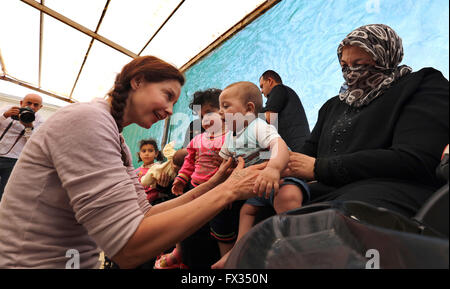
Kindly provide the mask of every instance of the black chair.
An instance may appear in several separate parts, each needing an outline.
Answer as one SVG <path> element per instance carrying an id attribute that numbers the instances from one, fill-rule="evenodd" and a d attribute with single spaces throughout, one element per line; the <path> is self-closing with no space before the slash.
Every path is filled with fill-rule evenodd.
<path id="1" fill-rule="evenodd" d="M 254 227 L 237 243 L 235 248 L 230 255 L 224 268 L 232 269 L 276 269 L 325 268 L 330 269 L 337 268 L 341 269 L 346 268 L 358 269 L 371 268 L 396 268 L 409 269 L 448 268 L 449 262 L 448 239 L 430 235 L 439 234 L 433 230 L 424 230 L 422 224 L 391 211 L 374 207 L 361 202 L 347 202 L 343 203 L 329 202 L 309 206 L 267 219 Z M 367 257 L 376 257 L 375 262 Z"/>
<path id="2" fill-rule="evenodd" d="M 354 201 L 340 202 L 333 201 L 314 204 L 271 217 L 253 227 L 236 245 L 225 264 L 225 268 L 242 269 L 277 269 L 288 268 L 292 269 L 307 268 L 401 268 L 405 269 L 420 268 L 449 268 L 449 242 L 448 238 L 449 224 L 449 214 L 448 153 L 441 163 L 439 171 L 446 184 L 431 196 L 415 217 L 409 219 L 398 213 L 361 202 Z"/>
<path id="3" fill-rule="evenodd" d="M 424 234 L 437 234 L 448 239 L 449 235 L 449 185 L 448 182 L 445 186 L 440 189 L 435 193 L 433 195 L 419 211 L 413 219 L 419 223 L 423 224 L 424 228 Z"/>
<path id="4" fill-rule="evenodd" d="M 425 225 L 425 229 L 430 228 L 444 236 L 448 239 L 449 235 L 449 175 L 448 164 L 449 156 L 447 152 L 443 157 L 439 166 L 436 171 L 437 176 L 442 180 L 448 182 L 443 187 L 436 192 L 432 196 L 419 211 L 413 219 Z"/>

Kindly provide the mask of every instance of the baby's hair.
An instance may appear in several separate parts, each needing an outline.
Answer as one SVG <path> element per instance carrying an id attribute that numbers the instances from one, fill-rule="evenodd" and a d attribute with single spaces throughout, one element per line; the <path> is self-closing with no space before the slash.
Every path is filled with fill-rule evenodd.
<path id="1" fill-rule="evenodd" d="M 190 104 L 189 105 L 190 109 L 195 113 L 194 109 L 194 105 L 200 105 L 202 106 L 208 104 L 215 108 L 220 109 L 219 100 L 219 96 L 222 91 L 221 89 L 213 88 L 208 88 L 210 89 L 196 91 L 193 96 L 193 98 Z"/>
<path id="2" fill-rule="evenodd" d="M 245 81 L 240 81 L 242 82 L 237 82 L 230 85 L 225 88 L 226 89 L 230 88 L 235 87 L 240 90 L 239 91 L 239 95 L 241 99 L 245 106 L 248 102 L 253 102 L 255 106 L 255 115 L 262 111 L 262 95 L 260 90 L 254 83 Z"/>
<path id="3" fill-rule="evenodd" d="M 180 149 L 176 151 L 173 157 L 173 162 L 176 166 L 181 167 L 183 166 L 184 160 L 186 156 L 188 153 L 186 149 Z"/>
<path id="4" fill-rule="evenodd" d="M 155 150 L 156 156 L 156 160 L 159 161 L 163 161 L 163 157 L 161 152 L 158 147 L 156 140 L 152 139 L 144 139 L 140 141 L 139 146 L 139 152 L 137 153 L 138 157 L 138 162 L 142 162 L 142 160 L 140 157 L 140 151 L 144 145 L 152 145 Z"/>

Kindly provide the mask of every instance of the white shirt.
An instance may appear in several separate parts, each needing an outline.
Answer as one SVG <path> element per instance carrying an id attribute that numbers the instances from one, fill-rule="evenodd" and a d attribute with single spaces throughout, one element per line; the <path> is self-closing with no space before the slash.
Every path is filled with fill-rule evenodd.
<path id="1" fill-rule="evenodd" d="M 20 134 L 25 128 L 18 120 L 14 120 L 10 118 L 5 118 L 3 114 L 13 106 L 7 106 L 0 108 L 0 137 L 12 121 L 13 123 L 12 125 L 0 141 L 0 157 L 14 158 L 18 159 L 21 152 L 27 141 L 31 136 L 44 121 L 41 116 L 37 112 L 35 115 L 35 120 L 33 124 L 34 129 L 30 131 L 25 131 L 24 135 L 19 139 L 12 149 L 8 154 L 4 155 L 13 145 L 17 138 Z"/>
<path id="2" fill-rule="evenodd" d="M 270 143 L 275 139 L 280 137 L 275 127 L 258 118 L 256 118 L 245 128 L 237 132 L 235 136 L 231 130 L 226 135 L 225 140 L 219 155 L 225 159 L 232 157 L 236 160 L 240 155 L 244 159 L 246 167 L 262 162 L 262 161 L 270 159 Z"/>

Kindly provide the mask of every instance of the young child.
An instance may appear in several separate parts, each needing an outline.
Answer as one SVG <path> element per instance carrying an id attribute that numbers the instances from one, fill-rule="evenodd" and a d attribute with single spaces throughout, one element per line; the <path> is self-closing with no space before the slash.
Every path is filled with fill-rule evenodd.
<path id="1" fill-rule="evenodd" d="M 156 141 L 153 139 L 145 139 L 140 141 L 140 149 L 138 153 L 138 161 L 143 162 L 142 166 L 136 169 L 135 171 L 138 176 L 138 180 L 142 183 L 141 180 L 142 178 L 154 164 L 155 158 L 158 162 L 164 160 L 158 148 Z M 143 184 L 145 191 L 147 195 L 147 198 L 150 203 L 158 198 L 158 191 L 152 189 L 152 187 Z"/>
<path id="2" fill-rule="evenodd" d="M 247 200 L 240 212 L 238 240 L 249 231 L 253 224 L 259 208 L 263 206 L 272 206 L 278 214 L 300 207 L 304 196 L 308 196 L 308 187 L 303 181 L 293 178 L 283 178 L 283 184 L 279 184 L 281 172 L 286 168 L 289 160 L 289 150 L 286 144 L 277 132 L 275 127 L 256 117 L 262 107 L 262 95 L 257 86 L 250 82 L 238 82 L 228 86 L 220 95 L 220 114 L 224 118 L 229 131 L 226 136 L 225 142 L 219 154 L 222 158 L 227 159 L 231 157 L 235 159 L 241 155 L 245 161 L 245 167 L 268 160 L 268 164 L 256 180 L 254 190 L 259 196 Z M 223 267 L 229 255 L 230 251 L 211 267 L 214 269 Z"/>
<path id="3" fill-rule="evenodd" d="M 172 186 L 172 193 L 175 195 L 180 195 L 205 182 L 216 173 L 221 163 L 221 159 L 218 154 L 223 144 L 225 137 L 225 126 L 219 113 L 219 96 L 222 90 L 216 89 L 210 89 L 203 91 L 197 91 L 194 95 L 193 104 L 201 106 L 198 112 L 202 127 L 206 131 L 193 137 L 186 149 L 188 153 L 180 170 Z M 176 248 L 172 253 L 164 255 L 155 262 L 155 269 L 164 269 L 179 268 L 178 265 L 181 264 L 181 247 L 178 243 Z"/>
<path id="4" fill-rule="evenodd" d="M 224 140 L 225 134 L 225 127 L 219 113 L 219 96 L 222 90 L 216 89 L 210 89 L 203 91 L 198 91 L 194 94 L 194 98 L 190 106 L 196 114 L 200 114 L 200 120 L 203 132 L 194 136 L 186 147 L 188 154 L 182 167 L 174 183 L 172 190 L 174 194 L 181 195 L 183 192 L 193 188 L 206 181 L 217 171 L 221 161 L 216 161 L 221 159 L 218 155 Z"/>
<path id="5" fill-rule="evenodd" d="M 219 98 L 220 92 L 215 97 L 215 102 L 202 103 L 201 114 L 201 122 L 205 132 L 194 137 L 187 147 L 188 154 L 182 167 L 174 183 L 172 190 L 173 194 L 180 195 L 185 190 L 187 191 L 205 182 L 215 174 L 220 164 L 215 160 L 222 159 L 218 156 L 225 139 L 226 130 L 225 125 L 219 113 Z M 237 236 L 238 222 L 238 215 L 243 202 L 235 202 L 225 209 L 210 221 L 210 228 L 211 234 L 217 241 L 221 255 L 223 255 L 232 248 L 233 243 Z"/>
<path id="6" fill-rule="evenodd" d="M 219 114 L 219 107 L 213 107 L 212 104 L 209 108 L 205 109 L 205 114 L 202 118 L 202 126 L 205 130 L 205 132 L 194 137 L 187 147 L 188 154 L 173 184 L 172 191 L 175 195 L 181 195 L 185 189 L 186 186 L 188 191 L 189 190 L 205 182 L 211 177 L 213 176 L 218 169 L 218 163 L 214 161 L 218 158 L 218 154 L 223 144 L 225 137 L 225 127 Z"/>

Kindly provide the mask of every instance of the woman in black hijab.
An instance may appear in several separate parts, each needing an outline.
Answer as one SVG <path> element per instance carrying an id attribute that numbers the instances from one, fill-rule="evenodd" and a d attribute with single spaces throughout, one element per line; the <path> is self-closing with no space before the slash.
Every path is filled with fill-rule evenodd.
<path id="1" fill-rule="evenodd" d="M 289 165 L 284 174 L 311 180 L 311 198 L 308 203 L 333 200 L 344 201 L 362 201 L 378 207 L 390 209 L 409 217 L 413 216 L 424 203 L 441 184 L 434 174 L 443 150 L 448 143 L 449 117 L 449 83 L 440 72 L 432 68 L 424 68 L 416 72 L 406 65 L 399 66 L 403 56 L 403 49 L 401 39 L 390 27 L 380 24 L 361 26 L 353 31 L 340 43 L 337 52 L 345 81 L 339 94 L 326 102 L 320 110 L 317 122 L 309 140 L 305 144 L 300 153 L 291 153 Z"/>

